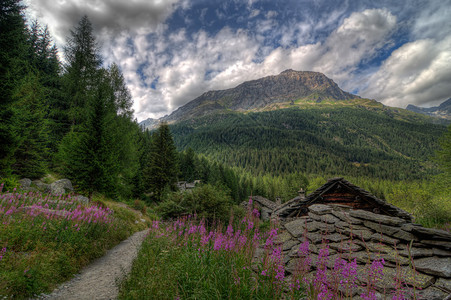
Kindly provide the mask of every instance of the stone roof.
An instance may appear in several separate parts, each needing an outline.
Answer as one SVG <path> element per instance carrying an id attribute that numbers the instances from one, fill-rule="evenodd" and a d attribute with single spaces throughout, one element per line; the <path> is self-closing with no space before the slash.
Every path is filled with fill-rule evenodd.
<path id="1" fill-rule="evenodd" d="M 293 216 L 296 212 L 305 207 L 307 207 L 315 203 L 324 194 L 335 187 L 339 184 L 357 192 L 362 200 L 374 203 L 382 209 L 380 210 L 385 212 L 389 215 L 399 217 L 411 221 L 413 218 L 413 216 L 407 212 L 389 203 L 384 200 L 378 198 L 367 191 L 353 184 L 346 180 L 341 177 L 329 179 L 327 183 L 326 183 L 315 191 L 307 196 L 304 200 L 299 201 L 295 204 L 284 210 L 279 213 L 279 217 L 289 217 Z"/>
<path id="2" fill-rule="evenodd" d="M 268 199 L 261 196 L 253 196 L 251 197 L 253 201 L 258 203 L 263 206 L 269 208 L 270 210 L 274 210 L 277 208 L 277 204 L 274 202 Z"/>
<path id="3" fill-rule="evenodd" d="M 329 256 L 324 269 L 326 276 L 333 276 L 335 263 L 341 259 L 357 262 L 356 270 L 359 275 L 356 285 L 341 293 L 350 293 L 351 299 L 359 299 L 368 286 L 368 280 L 373 261 L 384 258 L 384 266 L 379 280 L 373 282 L 375 290 L 382 296 L 391 296 L 396 289 L 398 284 L 408 285 L 411 289 L 415 288 L 416 299 L 434 299 L 438 300 L 451 299 L 451 233 L 443 230 L 428 228 L 412 223 L 408 220 L 394 216 L 381 215 L 364 210 L 354 209 L 350 206 L 314 204 L 307 207 L 308 215 L 289 220 L 282 220 L 281 226 L 274 241 L 274 245 L 282 250 L 285 267 L 285 272 L 293 274 L 299 271 L 299 263 L 306 254 L 300 251 L 301 242 L 308 241 L 308 260 L 309 267 L 303 275 L 306 280 L 313 280 L 320 265 L 319 251 L 328 245 Z M 264 261 L 265 256 L 270 249 L 266 249 L 266 243 L 263 242 L 255 254 L 254 261 Z"/>
<path id="4" fill-rule="evenodd" d="M 297 207 L 297 205 L 301 202 L 305 200 L 305 198 L 303 197 L 298 196 L 286 202 L 274 209 L 273 214 L 276 215 L 280 216 L 281 215 L 285 215 L 285 213 L 289 211 L 291 212 L 293 207 Z"/>

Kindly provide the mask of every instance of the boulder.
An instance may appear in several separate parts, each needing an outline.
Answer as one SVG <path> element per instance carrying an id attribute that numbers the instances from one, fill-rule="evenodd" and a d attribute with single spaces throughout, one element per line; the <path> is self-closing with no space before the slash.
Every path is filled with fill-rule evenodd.
<path id="1" fill-rule="evenodd" d="M 74 201 L 79 202 L 83 204 L 89 204 L 89 198 L 86 197 L 81 195 L 76 195 L 78 196 L 74 196 L 70 198 L 74 200 Z"/>
<path id="2" fill-rule="evenodd" d="M 20 185 L 20 188 L 25 190 L 26 189 L 30 188 L 32 182 L 31 179 L 25 178 L 22 179 L 18 181 Z"/>
<path id="3" fill-rule="evenodd" d="M 39 191 L 44 192 L 49 192 L 50 190 L 50 185 L 45 183 L 40 180 L 34 180 L 33 182 L 32 180 L 32 185 L 36 187 Z"/>
<path id="4" fill-rule="evenodd" d="M 50 192 L 53 194 L 58 195 L 73 191 L 73 188 L 71 183 L 70 180 L 66 179 L 63 179 L 56 181 L 51 184 L 50 185 Z"/>

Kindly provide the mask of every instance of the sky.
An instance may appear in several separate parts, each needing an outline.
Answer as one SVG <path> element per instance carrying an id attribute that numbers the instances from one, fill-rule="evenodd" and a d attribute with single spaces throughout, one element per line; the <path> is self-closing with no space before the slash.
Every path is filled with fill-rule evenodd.
<path id="1" fill-rule="evenodd" d="M 63 57 L 63 48 L 71 31 L 85 14 L 90 18 L 106 66 L 114 62 L 121 68 L 134 101 L 135 117 L 140 121 L 149 118 L 158 118 L 168 114 L 207 91 L 232 88 L 245 81 L 278 74 L 287 69 L 322 72 L 337 83 L 343 90 L 393 106 L 405 108 L 409 103 L 425 107 L 436 106 L 451 96 L 451 0 L 277 0 L 23 0 L 27 6 L 27 19 L 36 19 L 43 25 L 47 25 Z"/>

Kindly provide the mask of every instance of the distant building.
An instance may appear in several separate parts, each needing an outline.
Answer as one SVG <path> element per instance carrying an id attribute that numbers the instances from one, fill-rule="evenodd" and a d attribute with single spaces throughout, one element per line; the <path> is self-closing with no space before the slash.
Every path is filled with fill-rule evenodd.
<path id="1" fill-rule="evenodd" d="M 180 191 L 184 191 L 194 189 L 196 186 L 197 185 L 201 183 L 201 180 L 196 180 L 192 182 L 182 181 L 177 182 L 177 186 Z"/>

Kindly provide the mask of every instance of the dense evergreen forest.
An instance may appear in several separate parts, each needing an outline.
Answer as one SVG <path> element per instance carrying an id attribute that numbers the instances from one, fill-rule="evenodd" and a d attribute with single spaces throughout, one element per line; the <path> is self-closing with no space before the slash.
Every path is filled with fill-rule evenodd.
<path id="1" fill-rule="evenodd" d="M 256 174 L 271 174 L 277 176 L 298 172 L 306 174 L 320 174 L 326 176 L 361 176 L 392 180 L 419 179 L 437 172 L 436 167 L 429 162 L 434 152 L 438 147 L 438 141 L 445 131 L 446 127 L 425 122 L 398 120 L 382 111 L 373 111 L 360 107 L 336 107 L 332 108 L 295 108 L 245 114 L 239 113 L 231 113 L 211 116 L 175 124 L 171 128 L 178 148 L 192 147 L 196 152 L 203 153 L 211 159 L 230 165 L 246 169 Z"/>

